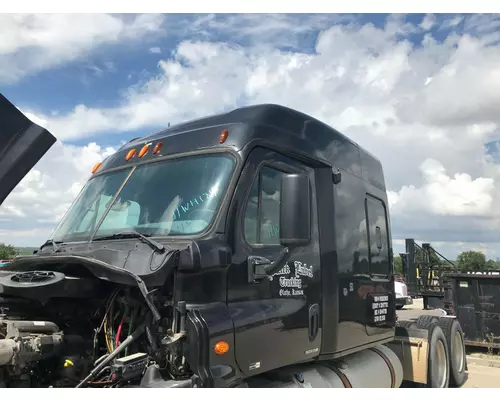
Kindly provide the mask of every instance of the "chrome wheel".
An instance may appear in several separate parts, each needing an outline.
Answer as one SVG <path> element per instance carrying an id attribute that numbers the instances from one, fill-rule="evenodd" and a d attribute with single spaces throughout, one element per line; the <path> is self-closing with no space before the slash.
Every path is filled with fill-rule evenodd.
<path id="1" fill-rule="evenodd" d="M 460 332 L 456 331 L 454 337 L 453 344 L 454 350 L 453 348 L 454 354 L 455 364 L 458 368 L 458 372 L 462 372 L 464 368 L 464 347 L 462 335 L 461 336 Z"/>
<path id="2" fill-rule="evenodd" d="M 448 370 L 448 366 L 446 354 L 445 345 L 440 339 L 436 344 L 435 353 L 435 360 L 436 364 L 434 370 L 434 380 L 437 384 L 437 388 L 444 388 L 446 385 Z"/>

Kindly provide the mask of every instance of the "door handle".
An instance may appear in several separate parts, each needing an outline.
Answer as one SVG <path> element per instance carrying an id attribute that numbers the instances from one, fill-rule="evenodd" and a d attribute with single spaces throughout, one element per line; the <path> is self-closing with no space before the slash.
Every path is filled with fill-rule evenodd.
<path id="1" fill-rule="evenodd" d="M 249 283 L 255 283 L 266 278 L 268 278 L 268 274 L 265 272 L 265 268 L 271 265 L 272 261 L 264 257 L 256 256 L 249 256 L 247 260 L 248 272 L 248 279 Z"/>
<path id="2" fill-rule="evenodd" d="M 316 302 L 316 304 L 311 305 L 309 309 L 309 339 L 311 342 L 316 338 L 319 328 L 319 306 Z"/>

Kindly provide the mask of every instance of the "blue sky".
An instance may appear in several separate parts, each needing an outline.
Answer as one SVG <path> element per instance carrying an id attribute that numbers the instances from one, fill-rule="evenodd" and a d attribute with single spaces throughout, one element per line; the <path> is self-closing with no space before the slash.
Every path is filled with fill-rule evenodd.
<path id="1" fill-rule="evenodd" d="M 91 166 L 126 140 L 163 128 L 167 124 L 252 103 L 276 102 L 305 111 L 342 131 L 382 159 L 390 192 L 393 233 L 396 245 L 408 236 L 431 241 L 452 254 L 470 247 L 484 250 L 494 258 L 500 238 L 497 210 L 498 198 L 499 125 L 500 83 L 495 63 L 500 61 L 500 18 L 490 15 L 386 15 L 281 14 L 167 15 L 4 15 L 0 16 L 0 24 L 8 34 L 0 47 L 0 91 L 32 118 L 48 128 L 61 140 L 14 192 L 0 210 L 0 236 L 22 245 L 36 245 L 45 239 L 88 176 Z M 59 198 L 58 207 L 47 207 Z"/>
<path id="2" fill-rule="evenodd" d="M 180 42 L 187 40 L 201 40 L 206 39 L 216 42 L 222 42 L 237 46 L 250 46 L 254 40 L 250 33 L 242 32 L 235 36 L 237 22 L 228 25 L 226 30 L 210 29 L 210 22 L 203 23 L 203 32 L 188 28 L 195 21 L 211 20 L 221 25 L 240 17 L 236 14 L 202 15 L 181 15 L 164 16 L 164 24 L 167 30 L 144 41 L 124 43 L 117 45 L 105 45 L 87 54 L 83 60 L 67 63 L 62 63 L 56 67 L 26 77 L 19 81 L 2 81 L 1 86 L 2 92 L 17 104 L 22 104 L 29 108 L 35 108 L 43 113 L 48 114 L 54 111 L 65 113 L 80 103 L 101 107 L 117 106 L 120 101 L 120 93 L 132 85 L 157 75 L 157 62 L 171 56 Z M 275 29 L 269 35 L 275 47 L 285 51 L 291 50 L 314 54 L 318 34 L 324 29 L 332 25 L 348 25 L 355 22 L 361 25 L 370 23 L 379 28 L 383 28 L 387 23 L 390 14 L 326 14 L 313 16 L 300 14 L 290 14 L 285 17 L 292 26 L 295 22 L 306 25 L 304 29 L 296 33 Z M 444 28 L 439 25 L 442 21 L 452 22 L 465 16 L 458 14 L 440 14 L 435 17 L 437 23 L 431 27 L 430 31 L 436 40 L 443 40 L 451 31 L 460 32 L 474 31 L 474 29 L 467 30 L 463 20 L 454 27 Z M 420 46 L 423 36 L 429 32 L 420 30 L 403 37 L 416 47 Z M 405 23 L 417 25 L 423 21 L 425 14 L 410 14 L 402 17 Z M 247 23 L 247 29 L 261 17 L 253 15 Z M 308 20 L 314 20 L 314 16 L 319 20 L 316 26 L 307 24 Z M 150 52 L 157 47 L 162 53 Z M 175 32 L 179 26 L 181 32 Z"/>

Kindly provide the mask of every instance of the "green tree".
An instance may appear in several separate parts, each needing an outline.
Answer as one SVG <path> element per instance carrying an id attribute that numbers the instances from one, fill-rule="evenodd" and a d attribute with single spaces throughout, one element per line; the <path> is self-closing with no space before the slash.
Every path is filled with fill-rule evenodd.
<path id="1" fill-rule="evenodd" d="M 465 251 L 461 253 L 457 258 L 458 268 L 462 270 L 479 271 L 487 269 L 487 265 L 491 265 L 492 264 L 487 264 L 485 255 L 481 252 L 475 251 Z"/>
<path id="2" fill-rule="evenodd" d="M 394 274 L 402 274 L 403 272 L 402 264 L 402 260 L 400 256 L 397 256 L 393 258 L 394 270 Z"/>
<path id="3" fill-rule="evenodd" d="M 491 270 L 499 270 L 500 268 L 500 263 L 495 261 L 491 259 L 489 259 L 486 263 L 486 269 Z"/>
<path id="4" fill-rule="evenodd" d="M 15 258 L 18 254 L 17 250 L 14 246 L 10 245 L 6 245 L 2 243 L 0 243 L 0 259 L 11 259 Z"/>

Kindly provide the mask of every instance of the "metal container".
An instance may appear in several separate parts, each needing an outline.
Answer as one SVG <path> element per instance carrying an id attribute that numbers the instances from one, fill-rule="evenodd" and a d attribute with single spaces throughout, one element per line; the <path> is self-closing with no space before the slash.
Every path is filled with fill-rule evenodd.
<path id="1" fill-rule="evenodd" d="M 466 345 L 493 348 L 500 348 L 500 270 L 491 270 L 490 271 L 474 272 L 447 273 L 443 276 L 444 298 L 444 309 L 449 314 L 457 316 L 464 333 Z"/>

